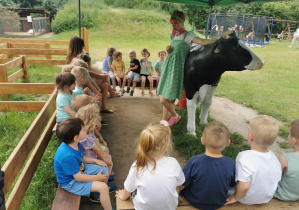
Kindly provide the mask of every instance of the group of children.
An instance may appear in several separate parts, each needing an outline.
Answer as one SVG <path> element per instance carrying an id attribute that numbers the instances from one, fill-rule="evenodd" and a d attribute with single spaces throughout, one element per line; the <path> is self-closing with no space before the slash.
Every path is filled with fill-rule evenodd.
<path id="1" fill-rule="evenodd" d="M 141 95 L 143 96 L 146 94 L 144 93 L 146 80 L 148 80 L 150 84 L 150 88 L 149 93 L 152 98 L 153 96 L 153 72 L 155 68 L 156 74 L 156 87 L 158 87 L 159 79 L 161 75 L 163 69 L 163 65 L 166 57 L 166 51 L 163 50 L 159 51 L 158 55 L 160 59 L 153 65 L 152 61 L 148 59 L 150 56 L 150 52 L 145 47 L 141 51 L 141 57 L 140 62 L 137 58 L 135 50 L 130 50 L 129 53 L 130 63 L 130 67 L 126 70 L 124 62 L 122 59 L 122 52 L 118 51 L 113 47 L 107 48 L 107 55 L 103 62 L 102 71 L 108 75 L 112 82 L 113 89 L 116 90 L 116 80 L 120 90 L 120 95 L 124 95 L 126 91 L 126 93 L 130 93 L 130 96 L 133 96 L 135 88 L 137 83 L 141 81 L 141 86 L 142 90 Z M 125 92 L 124 88 L 127 83 L 127 88 Z M 131 90 L 131 82 L 133 85 Z"/>
<path id="2" fill-rule="evenodd" d="M 102 91 L 89 75 L 88 64 L 83 60 L 90 60 L 89 55 L 85 52 L 81 54 L 68 65 L 64 66 L 61 73 L 56 76 L 56 84 L 58 91 L 56 101 L 57 111 L 56 118 L 57 122 L 56 135 L 58 139 L 62 142 L 57 151 L 54 160 L 54 168 L 58 182 L 62 188 L 72 193 L 86 196 L 90 196 L 90 200 L 94 202 L 101 202 L 104 208 L 111 210 L 111 204 L 109 196 L 109 192 L 114 192 L 118 187 L 109 183 L 114 180 L 114 172 L 112 172 L 113 163 L 106 143 L 100 132 L 103 123 L 102 118 L 99 114 L 102 106 Z M 111 113 L 104 109 L 105 113 Z"/>
<path id="3" fill-rule="evenodd" d="M 204 129 L 201 141 L 206 150 L 204 154 L 198 155 L 191 157 L 182 171 L 176 159 L 164 155 L 172 147 L 170 128 L 159 123 L 154 123 L 147 126 L 141 133 L 139 144 L 136 151 L 135 160 L 130 170 L 124 185 L 124 189 L 116 191 L 116 197 L 122 200 L 126 200 L 131 195 L 136 209 L 155 209 L 172 210 L 177 208 L 179 195 L 181 192 L 189 202 L 195 207 L 201 209 L 216 209 L 222 206 L 238 202 L 249 205 L 258 204 L 263 204 L 269 202 L 273 197 L 285 201 L 295 201 L 299 199 L 299 119 L 292 122 L 290 126 L 290 130 L 288 138 L 289 142 L 294 148 L 296 152 L 290 153 L 285 153 L 278 160 L 273 152 L 267 149 L 275 142 L 279 131 L 279 126 L 274 119 L 266 116 L 262 116 L 251 119 L 247 140 L 252 150 L 243 151 L 239 153 L 236 159 L 236 166 L 232 159 L 222 155 L 222 151 L 230 144 L 229 131 L 227 127 L 221 123 L 216 121 L 208 123 Z"/>

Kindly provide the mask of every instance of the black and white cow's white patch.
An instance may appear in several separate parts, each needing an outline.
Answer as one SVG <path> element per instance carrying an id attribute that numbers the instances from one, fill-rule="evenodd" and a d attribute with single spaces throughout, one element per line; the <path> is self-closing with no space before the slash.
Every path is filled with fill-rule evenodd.
<path id="1" fill-rule="evenodd" d="M 262 68 L 264 64 L 263 60 L 240 41 L 234 32 L 227 32 L 218 40 L 211 45 L 203 46 L 191 50 L 187 57 L 184 72 L 184 86 L 187 98 L 188 120 L 187 128 L 189 133 L 196 135 L 195 117 L 196 107 L 203 103 L 200 115 L 200 123 L 203 124 L 207 123 L 208 112 L 212 102 L 212 98 L 222 74 L 226 71 L 258 70 Z"/>

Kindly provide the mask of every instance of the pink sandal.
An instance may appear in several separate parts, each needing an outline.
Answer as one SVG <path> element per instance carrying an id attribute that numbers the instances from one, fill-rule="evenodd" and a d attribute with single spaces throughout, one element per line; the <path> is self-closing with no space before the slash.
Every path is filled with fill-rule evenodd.
<path id="1" fill-rule="evenodd" d="M 171 117 L 168 122 L 169 126 L 169 127 L 177 123 L 177 121 L 178 123 L 181 118 L 181 117 L 179 114 L 177 118 Z"/>

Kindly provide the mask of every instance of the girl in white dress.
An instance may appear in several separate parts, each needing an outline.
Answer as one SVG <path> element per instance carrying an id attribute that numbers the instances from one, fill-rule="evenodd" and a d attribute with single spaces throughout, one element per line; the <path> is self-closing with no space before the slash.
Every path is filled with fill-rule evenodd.
<path id="1" fill-rule="evenodd" d="M 178 202 L 178 198 L 177 187 L 184 183 L 185 179 L 184 175 L 178 162 L 175 158 L 165 156 L 165 152 L 170 150 L 172 146 L 171 135 L 171 129 L 159 123 L 154 123 L 149 125 L 141 132 L 139 144 L 136 151 L 135 157 L 135 161 L 132 165 L 124 185 L 124 189 L 116 192 L 116 197 L 122 200 L 126 200 L 132 194 L 133 203 L 136 210 L 173 210 L 177 208 Z"/>

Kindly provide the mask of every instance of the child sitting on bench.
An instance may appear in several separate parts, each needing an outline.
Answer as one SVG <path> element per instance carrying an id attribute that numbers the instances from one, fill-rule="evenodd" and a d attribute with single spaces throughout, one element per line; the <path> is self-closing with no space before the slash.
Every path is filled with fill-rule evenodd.
<path id="1" fill-rule="evenodd" d="M 173 210 L 177 208 L 178 202 L 178 198 L 177 187 L 181 185 L 185 180 L 184 175 L 177 160 L 171 157 L 165 156 L 165 152 L 170 149 L 172 145 L 170 128 L 160 124 L 161 123 L 154 123 L 148 125 L 141 133 L 138 147 L 135 156 L 135 161 L 132 165 L 124 185 L 125 190 L 120 190 L 116 192 L 116 197 L 122 200 L 126 200 L 132 193 L 133 201 L 135 209 L 154 209 Z"/>
<path id="2" fill-rule="evenodd" d="M 279 160 L 281 164 L 282 173 L 282 177 L 279 183 L 278 182 L 278 187 L 274 196 L 274 198 L 285 201 L 294 201 L 299 200 L 299 119 L 296 119 L 291 123 L 288 138 L 289 142 L 294 149 L 295 151 L 291 153 L 284 153 L 284 154 L 280 156 Z"/>
<path id="3" fill-rule="evenodd" d="M 56 175 L 57 181 L 63 189 L 71 193 L 83 196 L 89 196 L 93 192 L 100 193 L 100 200 L 102 205 L 105 210 L 112 210 L 109 194 L 108 185 L 104 182 L 108 177 L 108 171 L 106 163 L 97 159 L 84 156 L 80 141 L 86 137 L 86 133 L 83 121 L 78 118 L 68 118 L 61 121 L 57 126 L 56 135 L 58 139 L 62 142 L 56 152 L 54 159 L 54 168 Z"/>
<path id="4" fill-rule="evenodd" d="M 201 141 L 206 149 L 205 154 L 197 155 L 190 158 L 183 170 L 186 181 L 180 188 L 185 197 L 190 203 L 193 206 L 200 209 L 219 209 L 226 201 L 227 194 L 230 188 L 235 186 L 235 166 L 234 162 L 231 158 L 223 156 L 222 152 L 230 143 L 228 127 L 219 122 L 214 121 L 209 123 L 208 123 L 204 129 Z"/>
<path id="5" fill-rule="evenodd" d="M 252 150 L 241 151 L 236 158 L 236 178 L 237 184 L 235 193 L 227 198 L 227 201 L 225 205 L 234 203 L 238 201 L 241 203 L 248 205 L 259 204 L 263 204 L 268 202 L 272 199 L 281 178 L 281 166 L 277 158 L 273 152 L 267 149 L 275 142 L 279 131 L 279 126 L 274 119 L 268 116 L 260 116 L 250 120 L 249 129 L 247 140 Z"/>

